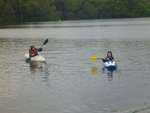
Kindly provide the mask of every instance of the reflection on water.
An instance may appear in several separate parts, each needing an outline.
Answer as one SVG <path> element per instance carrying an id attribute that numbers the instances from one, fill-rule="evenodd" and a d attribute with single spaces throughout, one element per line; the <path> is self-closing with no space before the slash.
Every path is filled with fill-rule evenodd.
<path id="1" fill-rule="evenodd" d="M 108 73 L 108 81 L 112 81 L 113 79 L 113 73 L 112 71 L 109 75 Z"/>
<path id="2" fill-rule="evenodd" d="M 30 70 L 31 74 L 31 75 L 35 76 L 40 74 L 40 76 L 43 82 L 46 83 L 47 86 L 49 86 L 49 82 L 50 78 L 49 79 L 50 75 L 49 71 L 48 67 L 49 68 L 47 64 L 48 63 L 42 62 L 30 62 L 29 64 L 28 62 Z"/>
<path id="3" fill-rule="evenodd" d="M 108 81 L 112 81 L 114 76 L 114 71 L 109 70 L 104 67 L 103 66 L 102 71 L 105 77 L 106 75 L 108 77 Z M 115 71 L 116 71 L 116 70 L 115 69 Z"/>
<path id="4" fill-rule="evenodd" d="M 92 67 L 91 69 L 91 73 L 93 76 L 97 75 L 97 69 L 98 71 L 97 67 Z"/>
<path id="5" fill-rule="evenodd" d="M 108 80 L 108 81 L 112 81 L 113 79 L 113 71 L 109 71 L 107 72 Z"/>
<path id="6" fill-rule="evenodd" d="M 150 60 L 146 60 L 150 57 L 149 51 L 150 45 L 150 39 L 132 39 L 128 40 L 119 37 L 132 37 L 138 35 L 139 38 L 141 36 L 133 33 L 140 31 L 139 33 L 144 32 L 148 37 L 149 32 L 146 33 L 150 25 L 140 27 L 140 25 L 133 26 L 135 25 L 126 26 L 120 25 L 116 27 L 112 25 L 113 21 L 112 21 L 110 26 L 104 27 L 103 26 L 78 28 L 79 27 L 68 29 L 61 27 L 58 31 L 52 28 L 49 29 L 45 28 L 38 29 L 26 28 L 27 30 L 21 29 L 21 36 L 20 33 L 20 29 L 13 29 L 9 35 L 12 35 L 12 31 L 19 32 L 19 36 L 16 32 L 13 36 L 17 35 L 18 38 L 0 38 L 0 89 L 0 112 L 5 113 L 77 113 L 113 113 L 127 111 L 133 108 L 144 108 L 149 109 L 149 107 L 142 107 L 145 106 L 150 106 L 150 81 Z M 47 35 L 49 39 L 49 43 L 44 47 L 44 51 L 41 53 L 47 60 L 46 64 L 31 65 L 25 62 L 24 54 L 28 51 L 28 47 L 33 44 L 39 48 L 44 39 L 24 38 L 28 30 L 32 31 L 28 35 L 32 36 L 34 31 L 36 35 L 42 35 L 39 31 L 52 33 L 54 35 Z M 119 72 L 103 74 L 102 69 L 103 67 L 99 61 L 95 62 L 89 60 L 90 56 L 94 53 L 100 58 L 104 57 L 106 51 L 111 49 L 112 50 L 119 65 Z M 63 36 L 69 39 L 52 39 L 56 37 Z M 113 36 L 117 36 L 117 40 L 113 40 Z M 0 33 L 4 30 L 5 32 L 9 33 L 10 29 L 8 31 L 3 29 Z M 93 40 L 93 36 L 100 37 Z M 140 112 L 146 110 L 144 109 L 140 109 Z M 112 37 L 111 39 L 104 37 Z M 74 37 L 80 38 L 78 40 Z M 105 32 L 103 36 L 103 32 Z"/>
<path id="7" fill-rule="evenodd" d="M 7 103 L 0 103 L 0 108 L 3 112 L 7 112 L 6 105 L 10 108 L 14 109 L 16 113 L 29 112 L 34 112 L 38 113 L 42 112 L 49 113 L 49 111 L 62 113 L 66 112 L 70 112 L 77 113 L 75 112 L 84 113 L 98 112 L 107 113 L 113 111 L 121 110 L 123 111 L 132 107 L 142 106 L 144 102 L 147 106 L 149 103 L 149 96 L 147 93 L 147 98 L 140 93 L 147 90 L 150 86 L 149 81 L 149 64 L 145 63 L 145 59 L 149 58 L 149 54 L 147 52 L 149 49 L 149 41 L 141 42 L 131 41 L 130 45 L 125 41 L 118 41 L 96 40 L 55 40 L 51 39 L 49 43 L 41 54 L 47 58 L 47 64 L 30 64 L 26 63 L 24 58 L 24 54 L 27 50 L 29 45 L 33 42 L 36 46 L 41 44 L 41 40 L 35 40 L 31 41 L 26 39 L 18 42 L 15 42 L 18 40 L 13 40 L 9 39 L 4 41 L 5 44 L 3 46 L 0 50 L 2 54 L 0 55 L 1 61 L 0 59 L 1 64 L 5 64 L 1 68 L 3 71 L 0 72 L 0 91 L 0 95 L 7 97 L 3 99 L 0 96 L 0 100 Z M 108 44 L 113 50 L 115 57 L 118 61 L 121 73 L 111 73 L 103 74 L 101 62 L 93 62 L 88 59 L 93 52 L 98 54 L 97 56 L 103 57 L 103 55 L 109 48 L 105 45 Z M 136 56 L 138 54 L 147 54 L 142 57 Z M 138 49 L 135 54 L 131 53 L 136 49 Z M 16 98 L 16 101 L 11 101 L 12 98 Z M 12 105 L 20 105 L 19 107 L 15 107 Z M 133 87 L 136 92 L 131 91 Z M 5 52 L 6 48 L 11 48 L 6 51 Z M 125 98 L 128 98 L 132 101 L 129 101 Z M 133 68 L 132 65 L 136 65 Z M 95 77 L 91 77 L 92 74 Z M 104 79 L 107 77 L 107 80 Z M 105 81 L 112 81 L 108 82 Z"/>
<path id="8" fill-rule="evenodd" d="M 30 71 L 34 73 L 37 71 L 39 71 L 43 72 L 46 66 L 46 63 L 38 62 L 31 62 L 33 63 L 29 63 L 30 67 Z"/>

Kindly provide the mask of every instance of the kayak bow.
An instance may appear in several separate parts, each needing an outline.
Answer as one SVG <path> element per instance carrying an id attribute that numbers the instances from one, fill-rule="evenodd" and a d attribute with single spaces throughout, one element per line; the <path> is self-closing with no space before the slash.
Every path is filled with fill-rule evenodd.
<path id="1" fill-rule="evenodd" d="M 117 63 L 114 61 L 108 61 L 104 63 L 104 68 L 108 70 L 109 71 L 115 71 L 117 68 Z"/>

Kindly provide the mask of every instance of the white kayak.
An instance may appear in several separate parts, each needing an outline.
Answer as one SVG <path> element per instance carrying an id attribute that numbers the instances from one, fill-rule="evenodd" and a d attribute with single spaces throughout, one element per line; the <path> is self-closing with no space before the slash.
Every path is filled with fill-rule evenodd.
<path id="1" fill-rule="evenodd" d="M 46 60 L 42 55 L 38 55 L 34 57 L 31 57 L 30 59 L 29 54 L 25 54 L 26 61 L 37 62 L 46 62 Z"/>

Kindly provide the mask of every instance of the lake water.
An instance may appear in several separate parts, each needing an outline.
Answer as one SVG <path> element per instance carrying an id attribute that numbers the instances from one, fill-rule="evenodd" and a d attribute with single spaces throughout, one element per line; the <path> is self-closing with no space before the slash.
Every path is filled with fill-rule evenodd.
<path id="1" fill-rule="evenodd" d="M 128 19 L 106 20 L 80 21 L 51 22 L 37 23 L 28 23 L 24 25 L 14 26 L 9 26 L 9 28 L 0 28 L 0 113 L 142 113 L 140 112 L 148 113 L 150 110 L 150 56 L 150 18 L 142 18 L 140 19 Z M 33 66 L 25 62 L 24 54 L 28 52 L 29 46 L 35 44 L 38 48 L 47 37 L 49 39 L 49 43 L 44 47 L 44 51 L 40 53 L 47 59 L 47 63 Z M 111 78 L 102 72 L 102 65 L 101 61 L 94 62 L 90 60 L 91 55 L 96 54 L 100 59 L 106 55 L 107 50 L 112 50 L 115 58 L 118 64 L 118 69 Z"/>

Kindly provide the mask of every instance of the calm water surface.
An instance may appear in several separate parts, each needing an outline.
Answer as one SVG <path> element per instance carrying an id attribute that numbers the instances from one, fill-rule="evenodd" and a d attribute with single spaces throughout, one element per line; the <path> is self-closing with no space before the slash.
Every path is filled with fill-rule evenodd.
<path id="1" fill-rule="evenodd" d="M 29 23 L 25 25 L 15 26 L 8 26 L 11 28 L 6 28 L 0 29 L 0 113 L 121 113 L 127 113 L 138 112 L 149 110 L 150 106 L 150 52 L 149 53 L 150 45 L 150 38 L 149 40 L 150 32 L 150 19 L 124 19 L 122 20 L 106 20 L 84 21 L 53 22 L 37 23 Z M 47 60 L 47 64 L 40 64 L 33 67 L 25 62 L 24 54 L 28 51 L 28 47 L 33 44 L 39 47 L 45 38 L 49 38 L 49 43 L 44 47 L 44 51 L 41 53 Z M 107 50 L 112 50 L 119 66 L 117 72 L 115 72 L 113 78 L 111 78 L 105 74 L 102 73 L 102 65 L 100 61 L 94 62 L 89 59 L 92 54 L 96 54 L 99 58 L 104 57 Z"/>

